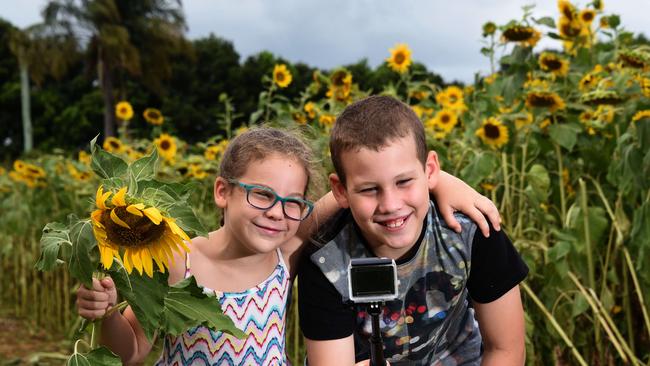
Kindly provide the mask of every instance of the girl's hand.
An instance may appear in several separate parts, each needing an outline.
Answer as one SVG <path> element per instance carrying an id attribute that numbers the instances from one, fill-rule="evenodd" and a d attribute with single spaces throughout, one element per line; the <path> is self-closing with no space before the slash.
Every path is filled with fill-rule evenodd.
<path id="1" fill-rule="evenodd" d="M 461 226 L 453 215 L 454 211 L 459 211 L 466 215 L 476 223 L 484 236 L 489 237 L 490 229 L 486 218 L 487 217 L 496 231 L 500 230 L 500 215 L 494 203 L 489 199 L 478 192 L 461 180 L 441 170 L 440 175 L 435 183 L 430 182 L 430 190 L 437 202 L 439 210 L 447 225 L 457 232 L 461 232 Z"/>
<path id="2" fill-rule="evenodd" d="M 370 364 L 370 360 L 363 360 L 363 361 L 356 363 L 355 366 L 369 366 Z M 390 364 L 387 360 L 386 362 L 386 366 L 390 366 Z"/>
<path id="3" fill-rule="evenodd" d="M 79 315 L 82 317 L 91 321 L 103 317 L 108 309 L 116 304 L 117 300 L 117 291 L 114 283 L 110 277 L 107 277 L 101 280 L 93 278 L 93 288 L 89 289 L 82 284 L 77 291 L 77 298 L 76 302 Z"/>

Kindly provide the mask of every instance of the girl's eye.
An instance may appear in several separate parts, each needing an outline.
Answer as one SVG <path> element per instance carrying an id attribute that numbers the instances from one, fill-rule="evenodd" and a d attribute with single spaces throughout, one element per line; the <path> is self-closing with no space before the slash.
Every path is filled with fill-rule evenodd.
<path id="1" fill-rule="evenodd" d="M 261 189 L 255 189 L 250 192 L 255 196 L 256 199 L 267 200 L 265 201 L 270 201 L 275 199 L 274 194 L 269 191 Z"/>

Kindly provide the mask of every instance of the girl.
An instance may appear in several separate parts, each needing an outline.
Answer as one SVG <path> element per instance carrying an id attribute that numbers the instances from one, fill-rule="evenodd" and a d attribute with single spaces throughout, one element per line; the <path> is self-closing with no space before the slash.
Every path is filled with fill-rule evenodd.
<path id="1" fill-rule="evenodd" d="M 322 198 L 316 207 L 305 198 L 308 186 L 315 177 L 312 152 L 300 139 L 286 132 L 271 128 L 255 128 L 232 140 L 222 159 L 219 174 L 214 183 L 214 201 L 223 211 L 223 224 L 219 229 L 210 233 L 208 238 L 198 237 L 191 240 L 191 252 L 177 255 L 170 271 L 169 283 L 173 284 L 192 275 L 205 291 L 214 292 L 221 304 L 222 309 L 248 337 L 241 340 L 202 326 L 190 329 L 178 337 L 166 336 L 157 365 L 278 365 L 286 363 L 285 348 L 285 322 L 288 297 L 301 245 L 315 228 L 316 221 L 329 216 L 338 208 L 331 194 Z M 127 364 L 142 362 L 153 347 L 147 340 L 131 308 L 127 307 L 123 313 L 115 312 L 102 320 L 101 341 Z M 491 202 L 454 177 L 446 176 L 436 189 L 439 200 L 448 197 L 441 205 L 452 211 L 449 195 L 453 194 L 463 205 L 457 207 L 485 222 L 480 211 L 488 212 L 492 222 L 498 222 L 498 214 Z M 117 304 L 117 294 L 113 281 L 108 277 L 100 281 L 93 278 L 93 288 L 80 287 L 77 293 L 78 314 L 89 320 L 103 317 L 107 309 Z"/>

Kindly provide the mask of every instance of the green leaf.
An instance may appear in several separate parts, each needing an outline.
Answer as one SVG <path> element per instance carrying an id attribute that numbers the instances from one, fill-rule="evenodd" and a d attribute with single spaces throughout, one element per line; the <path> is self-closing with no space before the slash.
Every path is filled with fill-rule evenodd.
<path id="1" fill-rule="evenodd" d="M 556 33 L 552 32 L 548 32 L 547 34 L 550 38 L 558 40 L 563 40 L 563 37 Z"/>
<path id="2" fill-rule="evenodd" d="M 577 135 L 579 130 L 569 125 L 559 124 L 554 124 L 549 127 L 549 134 L 551 138 L 554 142 L 568 150 L 572 150 L 575 145 L 577 141 Z"/>
<path id="3" fill-rule="evenodd" d="M 96 142 L 98 135 L 90 142 L 90 149 L 92 154 L 91 163 L 91 167 L 95 173 L 103 179 L 107 179 L 113 177 L 121 177 L 126 173 L 128 165 L 121 159 L 117 156 L 107 152 L 97 145 Z"/>
<path id="4" fill-rule="evenodd" d="M 247 335 L 237 328 L 229 317 L 223 314 L 220 303 L 215 296 L 205 294 L 202 289 L 198 286 L 194 277 L 192 276 L 178 283 L 171 288 L 165 299 L 165 308 L 163 322 L 163 329 L 168 333 L 174 335 L 179 335 L 187 329 L 196 326 L 203 325 L 214 330 L 226 332 L 240 339 Z"/>
<path id="5" fill-rule="evenodd" d="M 41 271 L 49 271 L 63 263 L 58 257 L 61 246 L 66 245 L 73 246 L 69 236 L 69 231 L 65 225 L 57 222 L 50 222 L 43 229 L 43 233 L 40 240 L 41 253 L 38 261 L 36 264 L 36 268 Z"/>
<path id="6" fill-rule="evenodd" d="M 498 165 L 498 158 L 493 154 L 489 152 L 481 152 L 468 164 L 461 170 L 461 175 L 466 182 L 471 186 L 476 186 L 483 180 L 492 174 Z"/>
<path id="7" fill-rule="evenodd" d="M 119 356 L 116 355 L 107 348 L 102 346 L 93 350 L 87 354 L 87 358 L 91 365 L 96 366 L 121 366 L 122 362 Z"/>
<path id="8" fill-rule="evenodd" d="M 173 205 L 166 210 L 169 216 L 175 219 L 178 226 L 191 236 L 202 236 L 207 238 L 208 232 L 196 215 L 191 207 L 186 203 Z"/>
<path id="9" fill-rule="evenodd" d="M 577 294 L 574 299 L 572 306 L 572 310 L 571 314 L 573 318 L 583 313 L 587 310 L 588 310 L 590 306 L 582 294 Z"/>
<path id="10" fill-rule="evenodd" d="M 527 174 L 527 179 L 528 185 L 531 189 L 533 194 L 537 201 L 543 201 L 547 196 L 549 191 L 550 183 L 550 178 L 548 173 L 546 169 L 543 165 L 539 164 L 534 164 L 531 168 Z"/>
<path id="11" fill-rule="evenodd" d="M 72 251 L 69 264 L 69 271 L 72 276 L 84 284 L 87 288 L 92 288 L 92 278 L 93 272 L 97 267 L 98 263 L 92 260 L 89 253 L 96 247 L 96 242 L 92 228 L 92 224 L 89 219 L 84 219 L 76 222 L 70 229 L 70 240 L 72 243 Z"/>
<path id="12" fill-rule="evenodd" d="M 153 279 L 145 275 L 141 275 L 135 270 L 129 276 L 124 268 L 115 269 L 115 264 L 109 272 L 115 284 L 119 294 L 128 302 L 135 314 L 148 340 L 151 342 L 160 324 L 160 320 L 164 309 L 164 300 L 169 290 L 167 282 L 168 275 L 155 271 Z"/>
<path id="13" fill-rule="evenodd" d="M 565 257 L 571 250 L 571 243 L 566 241 L 559 241 L 552 247 L 548 249 L 548 256 L 551 261 L 557 261 Z"/>
<path id="14" fill-rule="evenodd" d="M 71 355 L 66 364 L 68 366 L 91 366 L 91 364 L 88 360 L 85 355 L 78 353 L 73 353 L 75 354 Z"/>
<path id="15" fill-rule="evenodd" d="M 533 19 L 536 23 L 541 25 L 545 25 L 551 28 L 555 29 L 556 25 L 554 19 L 551 17 L 546 16 L 548 17 L 544 17 L 537 19 Z"/>
<path id="16" fill-rule="evenodd" d="M 156 165 L 158 161 L 158 153 L 156 148 L 153 148 L 150 155 L 146 156 L 135 161 L 128 167 L 129 175 L 138 182 L 144 180 L 153 178 L 155 174 Z"/>

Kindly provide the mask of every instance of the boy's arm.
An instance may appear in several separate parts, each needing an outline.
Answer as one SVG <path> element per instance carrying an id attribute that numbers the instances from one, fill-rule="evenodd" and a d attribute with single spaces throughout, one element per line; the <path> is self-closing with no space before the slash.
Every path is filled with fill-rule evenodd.
<path id="1" fill-rule="evenodd" d="M 434 187 L 429 189 L 436 199 L 440 213 L 447 224 L 457 232 L 461 232 L 461 227 L 453 215 L 453 211 L 460 211 L 466 215 L 476 223 L 485 236 L 489 236 L 489 226 L 485 215 L 497 231 L 500 230 L 500 215 L 494 203 L 489 199 L 479 193 L 460 179 L 441 170 L 437 180 L 429 183 Z"/>
<path id="2" fill-rule="evenodd" d="M 305 342 L 307 354 L 308 366 L 325 366 L 332 365 L 351 366 L 355 364 L 355 356 L 353 334 L 345 338 L 332 340 L 312 340 L 305 337 Z"/>
<path id="3" fill-rule="evenodd" d="M 484 352 L 482 360 L 482 366 L 498 365 L 513 366 L 522 366 L 525 361 L 525 331 L 524 316 L 519 287 L 515 286 L 505 294 L 496 300 L 488 303 L 473 302 L 484 345 Z"/>

